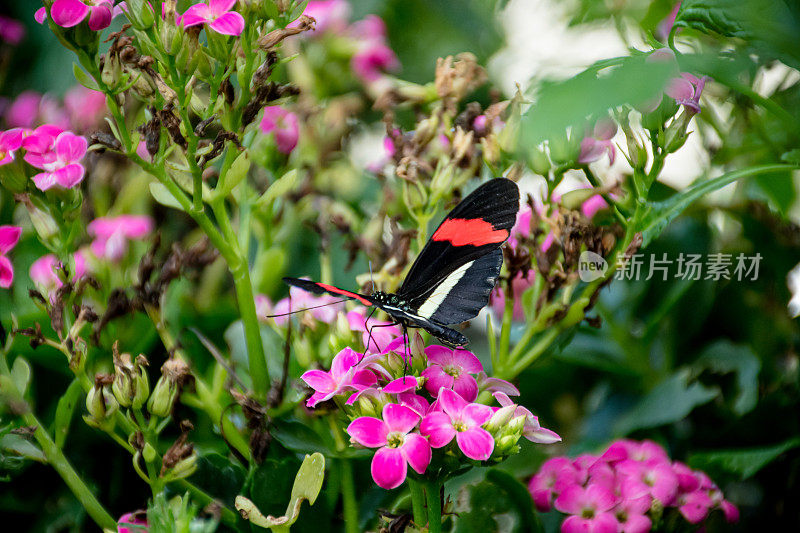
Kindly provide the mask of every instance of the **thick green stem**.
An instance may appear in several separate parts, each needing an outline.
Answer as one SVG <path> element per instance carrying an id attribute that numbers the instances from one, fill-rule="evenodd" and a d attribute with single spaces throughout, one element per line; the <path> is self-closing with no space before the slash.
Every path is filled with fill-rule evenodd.
<path id="1" fill-rule="evenodd" d="M 341 484 L 343 511 L 345 529 L 346 533 L 356 533 L 360 532 L 359 525 L 358 505 L 356 497 L 353 475 L 352 463 L 348 460 L 344 459 L 340 460 L 341 478 Z"/>
<path id="2" fill-rule="evenodd" d="M 425 490 L 427 499 L 428 521 L 428 529 L 429 533 L 441 533 L 442 529 L 442 518 L 441 497 L 440 493 L 441 489 L 441 484 L 434 481 L 426 484 Z"/>
<path id="3" fill-rule="evenodd" d="M 408 478 L 408 482 L 411 494 L 413 513 L 413 518 L 416 525 L 420 528 L 424 527 L 427 522 L 427 517 L 425 505 L 425 494 L 421 483 L 411 478 Z"/>

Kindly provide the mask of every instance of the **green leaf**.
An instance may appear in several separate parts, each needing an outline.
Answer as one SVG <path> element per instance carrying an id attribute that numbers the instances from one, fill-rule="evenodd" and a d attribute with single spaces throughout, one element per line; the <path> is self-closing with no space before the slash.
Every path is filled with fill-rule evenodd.
<path id="1" fill-rule="evenodd" d="M 271 432 L 272 436 L 285 447 L 293 451 L 300 452 L 320 452 L 330 456 L 337 455 L 327 446 L 316 432 L 305 424 L 298 421 L 287 420 L 283 420 L 276 423 Z"/>
<path id="2" fill-rule="evenodd" d="M 522 117 L 520 146 L 534 147 L 544 140 L 563 136 L 568 127 L 579 128 L 581 132 L 588 117 L 604 114 L 607 110 L 626 104 L 639 105 L 659 95 L 664 88 L 673 68 L 666 62 L 647 62 L 644 56 L 611 59 L 596 64 L 572 78 L 562 82 L 544 84 L 539 91 L 536 102 Z"/>
<path id="3" fill-rule="evenodd" d="M 690 456 L 688 460 L 690 466 L 704 470 L 719 470 L 739 476 L 743 480 L 752 476 L 768 464 L 787 451 L 800 446 L 800 438 L 796 437 L 777 445 L 765 447 L 723 451 L 696 453 Z"/>
<path id="4" fill-rule="evenodd" d="M 47 460 L 43 452 L 34 443 L 20 435 L 9 433 L 0 436 L 0 464 L 2 464 L 2 459 L 7 455 L 16 456 L 46 464 Z"/>
<path id="5" fill-rule="evenodd" d="M 63 448 L 66 438 L 68 434 L 70 425 L 75 409 L 83 395 L 83 391 L 79 379 L 75 378 L 60 399 L 58 403 L 55 416 L 53 433 L 55 442 L 58 448 Z"/>
<path id="6" fill-rule="evenodd" d="M 101 90 L 99 86 L 96 81 L 77 64 L 73 62 L 73 73 L 76 79 L 80 84 L 89 89 L 97 91 Z"/>
<path id="7" fill-rule="evenodd" d="M 245 179 L 249 171 L 251 163 L 248 150 L 245 150 L 234 160 L 229 169 L 225 172 L 216 188 L 211 195 L 215 198 L 224 198 L 228 196 L 235 187 Z"/>
<path id="8" fill-rule="evenodd" d="M 647 394 L 627 413 L 620 418 L 615 425 L 615 433 L 619 435 L 626 435 L 635 430 L 639 429 L 655 427 L 675 422 L 684 418 L 697 406 L 708 402 L 719 395 L 719 389 L 706 387 L 698 382 L 689 384 L 689 371 L 681 370 L 659 383 Z"/>
<path id="9" fill-rule="evenodd" d="M 16 388 L 19 392 L 21 396 L 24 396 L 30 383 L 31 375 L 31 370 L 29 364 L 23 357 L 19 356 L 15 360 L 12 366 L 10 374 Z"/>
<path id="10" fill-rule="evenodd" d="M 151 194 L 156 201 L 162 205 L 183 211 L 183 207 L 181 205 L 163 184 L 158 182 L 151 182 L 149 186 Z"/>
<path id="11" fill-rule="evenodd" d="M 210 453 L 198 457 L 197 468 L 188 480 L 211 496 L 219 499 L 228 507 L 233 508 L 235 495 L 241 492 L 246 476 L 245 469 L 240 465 L 217 453 Z"/>
<path id="12" fill-rule="evenodd" d="M 293 189 L 298 179 L 299 175 L 297 169 L 292 169 L 274 182 L 268 188 L 256 202 L 256 208 L 262 209 L 272 204 L 276 199 L 285 195 Z"/>
<path id="13" fill-rule="evenodd" d="M 727 173 L 712 179 L 703 179 L 664 201 L 650 204 L 639 228 L 642 234 L 643 240 L 642 248 L 646 247 L 653 240 L 660 235 L 670 222 L 683 212 L 692 203 L 702 197 L 740 179 L 770 173 L 797 170 L 795 165 L 772 164 L 768 165 L 755 166 Z"/>
<path id="14" fill-rule="evenodd" d="M 758 399 L 758 375 L 761 364 L 758 358 L 748 346 L 736 345 L 726 340 L 721 340 L 706 348 L 695 363 L 699 368 L 706 368 L 715 373 L 727 373 L 734 372 L 736 376 L 737 395 L 733 407 L 734 412 L 740 416 L 749 412 L 755 407 Z"/>

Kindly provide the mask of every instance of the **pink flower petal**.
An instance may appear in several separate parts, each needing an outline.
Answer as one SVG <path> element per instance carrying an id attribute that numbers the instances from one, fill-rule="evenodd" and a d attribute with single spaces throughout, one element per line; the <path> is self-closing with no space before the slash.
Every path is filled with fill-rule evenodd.
<path id="1" fill-rule="evenodd" d="M 35 21 L 40 24 L 43 24 L 47 17 L 47 11 L 45 7 L 41 7 L 43 8 L 40 8 L 35 12 L 34 17 Z"/>
<path id="2" fill-rule="evenodd" d="M 491 434 L 479 427 L 473 427 L 465 431 L 456 433 L 456 439 L 459 447 L 466 456 L 475 460 L 486 460 L 491 456 L 494 446 L 494 440 Z"/>
<path id="3" fill-rule="evenodd" d="M 387 424 L 383 421 L 373 417 L 359 417 L 351 422 L 346 430 L 354 441 L 366 447 L 377 447 L 386 445 L 389 430 Z"/>
<path id="4" fill-rule="evenodd" d="M 84 176 L 85 170 L 81 164 L 73 163 L 57 170 L 53 173 L 55 181 L 62 187 L 67 189 L 72 188 L 79 184 L 82 180 Z"/>
<path id="5" fill-rule="evenodd" d="M 463 374 L 454 380 L 453 390 L 468 402 L 472 402 L 477 398 L 478 392 L 478 386 L 475 378 L 468 374 Z"/>
<path id="6" fill-rule="evenodd" d="M 468 404 L 464 399 L 455 392 L 449 389 L 441 388 L 438 393 L 438 400 L 444 412 L 453 417 L 457 417 Z"/>
<path id="7" fill-rule="evenodd" d="M 421 376 L 426 379 L 425 384 L 425 388 L 431 395 L 435 396 L 441 388 L 452 389 L 454 382 L 454 378 L 445 372 L 441 366 L 437 365 L 433 365 L 422 371 Z"/>
<path id="8" fill-rule="evenodd" d="M 555 500 L 554 505 L 556 509 L 563 513 L 570 514 L 577 514 L 581 513 L 586 499 L 585 496 L 585 489 L 581 486 L 576 484 L 564 487 L 563 489 Z"/>
<path id="9" fill-rule="evenodd" d="M 14 272 L 12 264 L 10 260 L 4 255 L 0 255 L 0 288 L 9 288 L 13 281 L 14 276 Z"/>
<path id="10" fill-rule="evenodd" d="M 87 139 L 69 132 L 63 132 L 55 139 L 54 150 L 59 158 L 66 161 L 77 161 L 84 157 L 88 147 Z"/>
<path id="11" fill-rule="evenodd" d="M 413 410 L 408 407 L 396 404 L 387 404 L 383 409 L 382 413 L 384 421 L 390 432 L 399 432 L 405 434 L 410 432 L 417 424 L 420 420 L 420 416 Z"/>
<path id="12" fill-rule="evenodd" d="M 96 6 L 91 9 L 88 25 L 92 31 L 99 31 L 108 27 L 112 20 L 112 8 L 105 4 Z"/>
<path id="13" fill-rule="evenodd" d="M 669 81 L 667 88 L 665 89 L 665 93 L 670 97 L 677 100 L 689 100 L 693 98 L 695 93 L 695 89 L 691 82 L 682 78 L 674 78 Z"/>
<path id="14" fill-rule="evenodd" d="M 650 518 L 642 514 L 635 514 L 631 515 L 629 514 L 622 526 L 622 533 L 646 533 L 651 530 L 652 522 Z"/>
<path id="15" fill-rule="evenodd" d="M 471 352 L 457 347 L 453 352 L 452 360 L 454 364 L 462 369 L 462 370 L 472 374 L 476 374 L 484 370 L 482 364 L 478 358 Z"/>
<path id="16" fill-rule="evenodd" d="M 243 32 L 245 24 L 244 18 L 238 12 L 229 12 L 220 16 L 211 22 L 209 23 L 209 27 L 215 31 L 221 34 L 233 36 L 238 36 Z"/>
<path id="17" fill-rule="evenodd" d="M 435 363 L 443 366 L 453 362 L 453 349 L 439 345 L 430 345 L 425 348 L 425 353 L 428 360 L 428 364 Z"/>
<path id="18" fill-rule="evenodd" d="M 405 480 L 407 473 L 407 462 L 399 448 L 382 447 L 376 452 L 372 460 L 371 469 L 372 476 L 377 485 L 385 489 L 392 489 L 401 485 Z"/>
<path id="19" fill-rule="evenodd" d="M 424 474 L 432 458 L 432 451 L 429 442 L 421 435 L 417 433 L 411 433 L 406 436 L 403 444 L 400 448 L 403 456 L 415 471 L 420 474 Z"/>
<path id="20" fill-rule="evenodd" d="M 416 390 L 417 386 L 417 379 L 413 376 L 404 376 L 390 382 L 382 388 L 382 391 L 387 394 L 398 394 Z"/>
<path id="21" fill-rule="evenodd" d="M 307 370 L 300 378 L 311 388 L 318 392 L 330 392 L 336 388 L 336 383 L 328 373 L 321 370 Z"/>
<path id="22" fill-rule="evenodd" d="M 6 254 L 16 245 L 20 238 L 22 230 L 22 228 L 15 226 L 5 225 L 0 227 L 0 254 Z"/>
<path id="23" fill-rule="evenodd" d="M 209 0 L 208 4 L 209 8 L 209 12 L 212 17 L 217 17 L 231 10 L 235 4 L 237 0 Z"/>
<path id="24" fill-rule="evenodd" d="M 440 448 L 451 442 L 456 433 L 449 416 L 445 412 L 435 411 L 427 414 L 422 420 L 420 424 L 420 431 L 423 436 L 429 437 L 429 443 L 434 448 Z"/>
<path id="25" fill-rule="evenodd" d="M 738 522 L 739 518 L 739 511 L 737 507 L 732 503 L 724 499 L 720 502 L 720 506 L 725 516 L 726 521 L 730 523 Z"/>
<path id="26" fill-rule="evenodd" d="M 55 0 L 51 7 L 50 13 L 54 23 L 62 27 L 73 27 L 83 21 L 90 12 L 90 8 L 80 0 Z"/>
<path id="27" fill-rule="evenodd" d="M 55 174 L 48 172 L 43 172 L 45 173 L 40 173 L 33 176 L 32 180 L 38 189 L 45 191 L 57 185 L 57 182 L 55 178 Z"/>
<path id="28" fill-rule="evenodd" d="M 354 366 L 359 362 L 360 355 L 349 347 L 346 347 L 337 354 L 333 359 L 330 373 L 337 381 L 342 377 Z"/>
<path id="29" fill-rule="evenodd" d="M 187 10 L 181 17 L 181 24 L 185 27 L 189 27 L 204 24 L 212 18 L 208 4 L 200 3 L 191 6 Z"/>
<path id="30" fill-rule="evenodd" d="M 487 422 L 491 417 L 493 413 L 491 407 L 480 404 L 470 404 L 465 406 L 461 413 L 461 419 L 470 426 L 480 426 Z"/>

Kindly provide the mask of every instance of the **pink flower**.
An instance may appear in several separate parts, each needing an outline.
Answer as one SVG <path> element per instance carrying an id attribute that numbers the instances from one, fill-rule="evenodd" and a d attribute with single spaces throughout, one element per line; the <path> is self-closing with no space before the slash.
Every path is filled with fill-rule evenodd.
<path id="1" fill-rule="evenodd" d="M 387 28 L 385 23 L 381 18 L 374 14 L 370 14 L 363 19 L 355 22 L 351 25 L 349 33 L 357 40 L 366 41 L 370 41 L 385 42 L 387 37 Z"/>
<path id="2" fill-rule="evenodd" d="M 147 533 L 148 529 L 148 523 L 144 512 L 137 512 L 135 513 L 127 513 L 120 517 L 117 524 L 118 530 L 117 528 L 118 533 Z M 128 526 L 135 526 L 133 527 L 126 527 Z"/>
<path id="3" fill-rule="evenodd" d="M 400 67 L 400 63 L 392 49 L 382 42 L 371 41 L 364 44 L 354 55 L 351 60 L 351 67 L 354 73 L 366 84 L 373 82 L 380 78 L 385 71 L 397 71 Z"/>
<path id="4" fill-rule="evenodd" d="M 562 533 L 617 533 L 617 521 L 615 517 L 610 511 L 616 504 L 615 496 L 611 489 L 601 484 L 590 484 L 585 487 L 578 485 L 572 485 L 565 488 L 555 500 L 555 507 L 560 511 L 571 515 L 562 524 L 561 529 Z"/>
<path id="5" fill-rule="evenodd" d="M 617 124 L 610 120 L 600 120 L 595 125 L 592 135 L 587 135 L 581 143 L 578 162 L 582 164 L 586 164 L 597 161 L 602 158 L 603 155 L 607 153 L 609 158 L 609 163 L 613 165 L 615 158 L 615 145 L 611 140 L 617 132 Z"/>
<path id="6" fill-rule="evenodd" d="M 278 326 L 283 326 L 289 321 L 290 317 L 287 313 L 304 309 L 309 309 L 312 315 L 317 321 L 325 323 L 333 323 L 337 315 L 344 307 L 342 299 L 329 295 L 314 295 L 301 289 L 294 287 L 290 287 L 289 293 L 289 297 L 281 299 L 275 304 L 270 312 L 266 312 L 263 314 L 280 315 L 285 315 L 273 317 L 275 322 Z"/>
<path id="7" fill-rule="evenodd" d="M 432 395 L 436 395 L 441 388 L 451 389 L 468 402 L 472 402 L 477 398 L 478 386 L 475 378 L 471 375 L 483 371 L 483 366 L 476 356 L 472 352 L 459 348 L 450 348 L 438 345 L 432 345 L 425 348 L 425 351 L 429 366 L 420 375 L 426 379 L 425 388 Z"/>
<path id="8" fill-rule="evenodd" d="M 359 384 L 354 384 L 354 388 L 358 391 L 346 400 L 346 405 L 352 405 L 363 395 L 376 397 L 382 394 L 392 394 L 397 395 L 415 391 L 418 385 L 417 379 L 413 376 L 405 376 L 393 380 L 382 387 L 378 387 L 374 384 L 367 386 Z"/>
<path id="9" fill-rule="evenodd" d="M 687 114 L 692 115 L 700 112 L 699 100 L 703 91 L 705 84 L 711 79 L 707 76 L 697 77 L 692 74 L 683 72 L 680 78 L 673 78 L 669 83 L 665 93 L 676 101 L 677 104 L 683 105 L 686 110 Z"/>
<path id="10" fill-rule="evenodd" d="M 339 33 L 346 28 L 351 11 L 349 3 L 345 0 L 313 0 L 308 2 L 303 14 L 309 17 L 314 18 L 316 22 L 314 33 L 322 33 L 326 32 Z M 297 26 L 298 22 L 294 21 L 288 26 L 293 27 Z"/>
<path id="11" fill-rule="evenodd" d="M 372 460 L 371 472 L 376 484 L 385 489 L 392 489 L 402 485 L 407 475 L 407 465 L 411 466 L 417 473 L 423 474 L 430 462 L 432 454 L 431 447 L 426 439 L 418 433 L 411 433 L 420 420 L 419 414 L 407 407 L 395 404 L 389 404 L 383 407 L 382 420 L 372 417 L 360 417 L 351 422 L 346 430 L 353 441 L 366 447 L 374 448 L 379 447 Z"/>
<path id="12" fill-rule="evenodd" d="M 121 215 L 116 217 L 99 217 L 89 223 L 87 229 L 89 234 L 95 237 L 90 246 L 93 253 L 99 258 L 105 258 L 115 262 L 120 260 L 128 250 L 128 240 L 145 238 L 153 229 L 153 221 L 149 216 L 137 215 Z"/>
<path id="13" fill-rule="evenodd" d="M 334 358 L 329 372 L 318 370 L 308 370 L 300 378 L 315 391 L 307 402 L 307 406 L 312 408 L 319 403 L 328 400 L 337 395 L 354 389 L 358 386 L 369 387 L 377 381 L 372 371 L 356 368 L 363 356 L 348 347 L 338 353 Z"/>
<path id="14" fill-rule="evenodd" d="M 713 502 L 707 491 L 703 490 L 697 490 L 686 494 L 681 495 L 678 502 L 679 506 L 679 511 L 684 518 L 692 524 L 696 524 L 704 520 L 707 516 L 709 511 L 713 504 Z"/>
<path id="15" fill-rule="evenodd" d="M 489 406 L 467 402 L 453 390 L 443 388 L 439 391 L 437 403 L 441 411 L 432 412 L 427 414 L 420 424 L 421 435 L 428 436 L 431 447 L 438 448 L 446 446 L 455 437 L 459 448 L 469 458 L 480 461 L 488 459 L 491 455 L 494 448 L 494 440 L 491 434 L 480 426 L 485 423 L 491 418 L 493 411 Z"/>
<path id="16" fill-rule="evenodd" d="M 670 463 L 670 459 L 666 451 L 658 444 L 650 440 L 639 442 L 627 439 L 620 439 L 610 445 L 606 451 L 600 458 L 604 460 L 613 463 L 628 459 L 642 462 L 653 460 L 659 462 Z"/>
<path id="17" fill-rule="evenodd" d="M 47 254 L 37 259 L 31 266 L 29 271 L 29 275 L 32 281 L 48 293 L 57 288 L 61 287 L 63 283 L 57 274 L 55 266 L 58 262 L 57 257 L 53 254 Z M 74 255 L 75 271 L 73 277 L 73 281 L 77 280 L 86 274 L 88 270 L 86 258 L 84 250 L 78 250 Z"/>
<path id="18" fill-rule="evenodd" d="M 528 487 L 537 509 L 543 512 L 549 511 L 552 507 L 553 501 L 563 489 L 569 486 L 582 484 L 582 479 L 579 472 L 567 457 L 555 457 L 546 461 L 541 467 L 539 471 L 531 480 Z"/>
<path id="19" fill-rule="evenodd" d="M 9 44 L 16 45 L 21 42 L 25 35 L 25 28 L 22 23 L 14 19 L 0 15 L 0 39 L 9 43 Z"/>
<path id="20" fill-rule="evenodd" d="M 681 2 L 679 0 L 673 7 L 668 16 L 659 23 L 655 33 L 657 38 L 662 41 L 666 41 L 673 28 L 676 18 L 681 6 Z"/>
<path id="21" fill-rule="evenodd" d="M 192 5 L 181 17 L 180 23 L 185 27 L 206 24 L 212 29 L 220 34 L 236 36 L 240 35 L 244 29 L 245 22 L 243 17 L 239 13 L 230 10 L 234 7 L 236 0 L 208 0 L 208 4 L 202 3 Z"/>
<path id="22" fill-rule="evenodd" d="M 65 112 L 54 99 L 33 91 L 26 91 L 19 94 L 4 113 L 6 121 L 12 127 L 32 128 L 35 124 L 49 123 L 63 130 L 69 128 L 69 121 Z"/>
<path id="23" fill-rule="evenodd" d="M 648 494 L 665 506 L 672 504 L 678 492 L 678 479 L 669 462 L 663 462 L 656 459 L 651 459 L 642 462 L 628 459 L 615 464 L 616 472 L 621 476 L 621 492 L 625 498 L 637 498 Z"/>
<path id="24" fill-rule="evenodd" d="M 86 139 L 71 132 L 66 131 L 58 134 L 53 143 L 46 151 L 34 152 L 33 144 L 39 142 L 47 142 L 44 140 L 51 137 L 50 133 L 45 133 L 38 139 L 33 140 L 29 143 L 30 136 L 23 141 L 23 145 L 28 151 L 24 159 L 33 166 L 45 171 L 32 177 L 33 182 L 40 190 L 45 191 L 57 185 L 63 188 L 72 188 L 78 185 L 83 179 L 85 170 L 80 161 L 86 153 L 88 144 Z M 36 132 L 32 136 L 37 136 Z"/>
<path id="25" fill-rule="evenodd" d="M 93 31 L 98 31 L 104 29 L 110 25 L 112 18 L 112 2 L 108 0 L 85 0 L 89 3 L 79 0 L 55 0 L 50 9 L 53 22 L 59 26 L 67 28 L 77 26 L 89 15 L 88 26 Z M 43 7 L 36 11 L 34 16 L 37 22 L 43 23 L 47 16 L 47 10 Z"/>
<path id="26" fill-rule="evenodd" d="M 382 322 L 372 318 L 367 321 L 364 315 L 358 311 L 351 311 L 347 313 L 347 319 L 351 330 L 363 332 L 363 343 L 365 347 L 365 353 L 383 353 L 389 351 L 389 346 L 401 333 L 400 329 L 389 322 Z M 395 344 L 403 344 L 402 339 Z M 398 346 L 394 345 L 391 347 L 395 348 Z"/>
<path id="27" fill-rule="evenodd" d="M 479 372 L 477 378 L 478 387 L 481 392 L 485 390 L 493 393 L 497 392 L 501 392 L 509 396 L 519 396 L 520 394 L 519 390 L 511 383 L 500 378 L 488 377 L 485 372 Z"/>
<path id="28" fill-rule="evenodd" d="M 24 131 L 20 128 L 14 128 L 6 131 L 0 132 L 0 166 L 10 163 L 15 160 L 14 153 L 22 146 Z"/>
<path id="29" fill-rule="evenodd" d="M 80 85 L 70 89 L 64 96 L 64 106 L 66 111 L 69 116 L 71 126 L 79 131 L 87 132 L 96 128 L 102 120 L 106 110 L 106 98 L 104 93 L 86 88 Z"/>
<path id="30" fill-rule="evenodd" d="M 652 520 L 645 514 L 650 510 L 651 502 L 649 497 L 645 496 L 640 498 L 623 500 L 614 508 L 614 514 L 619 524 L 619 531 L 622 533 L 646 533 L 650 531 L 652 524 Z"/>
<path id="31" fill-rule="evenodd" d="M 14 274 L 12 263 L 6 256 L 10 250 L 15 247 L 21 235 L 21 227 L 5 225 L 0 227 L 0 288 L 9 288 L 13 282 Z"/>
<path id="32" fill-rule="evenodd" d="M 297 116 L 293 113 L 286 110 L 280 106 L 266 106 L 260 124 L 261 131 L 266 134 L 274 133 L 276 145 L 279 151 L 285 154 L 289 153 L 296 147 L 299 136 L 299 124 Z"/>
<path id="33" fill-rule="evenodd" d="M 513 417 L 526 416 L 525 420 L 523 436 L 532 442 L 545 444 L 549 444 L 561 441 L 561 437 L 551 430 L 541 427 L 537 418 L 526 408 L 517 404 Z M 495 392 L 494 395 L 500 405 L 504 407 L 515 404 L 504 392 Z"/>

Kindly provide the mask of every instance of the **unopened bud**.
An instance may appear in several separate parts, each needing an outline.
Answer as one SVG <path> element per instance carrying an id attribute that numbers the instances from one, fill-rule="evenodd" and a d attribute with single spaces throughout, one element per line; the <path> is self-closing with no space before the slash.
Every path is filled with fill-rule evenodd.
<path id="1" fill-rule="evenodd" d="M 172 469 L 167 472 L 169 479 L 174 480 L 183 479 L 192 475 L 195 471 L 197 467 L 197 462 L 198 458 L 197 453 L 193 451 L 189 456 L 180 460 Z"/>
<path id="2" fill-rule="evenodd" d="M 508 436 L 504 436 L 497 440 L 495 445 L 494 454 L 502 456 L 512 455 L 513 454 L 518 453 L 519 449 L 518 443 L 519 437 Z"/>
<path id="3" fill-rule="evenodd" d="M 577 160 L 580 152 L 580 144 L 573 139 L 574 135 L 570 135 L 566 133 L 550 140 L 549 144 L 550 158 L 555 164 L 560 165 L 571 163 Z"/>
<path id="4" fill-rule="evenodd" d="M 546 177 L 548 176 L 551 166 L 548 156 L 542 147 L 537 146 L 530 150 L 530 166 L 532 171 L 537 174 Z"/>
<path id="5" fill-rule="evenodd" d="M 114 381 L 112 385 L 112 390 L 120 405 L 137 409 L 141 408 L 149 396 L 149 380 L 145 368 L 147 360 L 142 356 L 137 357 L 135 364 L 131 362 L 131 355 L 126 353 L 118 354 L 118 343 L 114 343 L 113 354 L 115 369 Z"/>
<path id="6" fill-rule="evenodd" d="M 418 183 L 405 180 L 403 180 L 402 189 L 403 200 L 406 206 L 411 210 L 423 207 L 427 204 L 427 193 L 422 185 Z"/>
<path id="7" fill-rule="evenodd" d="M 484 426 L 485 429 L 490 433 L 494 435 L 499 433 L 509 422 L 512 418 L 517 407 L 516 405 L 512 404 L 498 409 Z"/>
<path id="8" fill-rule="evenodd" d="M 147 463 L 151 463 L 155 461 L 157 457 L 157 453 L 154 447 L 149 443 L 145 443 L 142 449 L 142 456 Z"/>
<path id="9" fill-rule="evenodd" d="M 120 79 L 121 69 L 120 61 L 118 53 L 115 52 L 106 54 L 103 69 L 101 73 L 101 78 L 104 84 L 111 88 L 115 87 Z"/>
<path id="10" fill-rule="evenodd" d="M 95 379 L 95 383 L 87 395 L 86 400 L 86 407 L 89 414 L 89 419 L 87 423 L 98 426 L 113 416 L 119 407 L 119 404 L 114 396 L 108 389 L 108 385 L 111 383 L 112 377 L 107 375 L 98 374 Z"/>
<path id="11" fill-rule="evenodd" d="M 161 376 L 157 382 L 148 401 L 148 409 L 152 415 L 164 418 L 170 414 L 179 389 L 176 384 L 172 383 L 165 376 Z"/>

